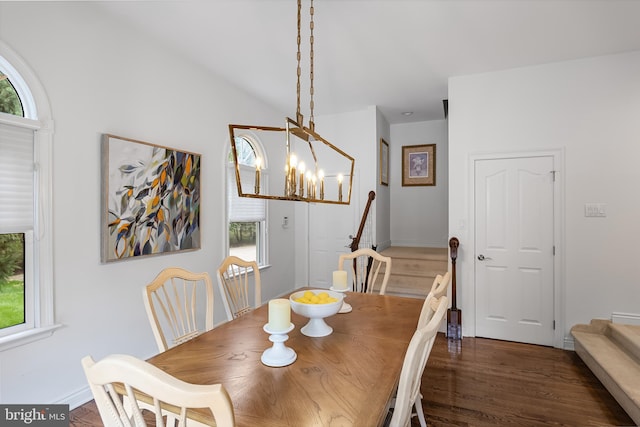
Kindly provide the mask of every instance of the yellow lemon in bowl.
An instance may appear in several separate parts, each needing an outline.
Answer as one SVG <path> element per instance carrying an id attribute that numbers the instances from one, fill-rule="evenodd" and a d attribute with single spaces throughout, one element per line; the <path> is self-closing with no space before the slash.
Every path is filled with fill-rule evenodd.
<path id="1" fill-rule="evenodd" d="M 297 293 L 296 297 L 292 298 L 294 302 L 305 304 L 311 304 L 318 305 L 334 303 L 340 299 L 330 295 L 328 292 L 322 291 L 315 293 L 312 291 L 307 290 L 302 293 Z"/>

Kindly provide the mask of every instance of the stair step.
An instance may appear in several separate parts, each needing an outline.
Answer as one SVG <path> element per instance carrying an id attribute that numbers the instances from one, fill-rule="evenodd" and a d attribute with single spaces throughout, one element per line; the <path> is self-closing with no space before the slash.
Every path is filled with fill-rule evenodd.
<path id="1" fill-rule="evenodd" d="M 606 333 L 622 348 L 633 357 L 636 359 L 640 367 L 640 326 L 615 323 L 610 323 Z"/>
<path id="2" fill-rule="evenodd" d="M 422 281 L 413 281 L 409 282 L 405 281 L 395 281 L 390 278 L 387 287 L 386 293 L 393 295 L 412 296 L 424 298 L 430 290 L 435 276 L 431 278 L 420 278 Z"/>
<path id="3" fill-rule="evenodd" d="M 384 256 L 388 256 L 392 258 L 392 270 L 387 287 L 386 293 L 396 295 L 408 296 L 424 298 L 428 293 L 432 285 L 435 278 L 438 274 L 444 274 L 448 268 L 448 248 L 404 247 L 389 247 L 381 252 Z"/>
<path id="4" fill-rule="evenodd" d="M 637 349 L 639 343 L 632 341 L 640 339 L 640 326 L 614 324 L 606 320 L 593 319 L 590 325 L 576 325 L 571 329 L 571 333 L 574 338 L 574 347 L 576 352 L 585 363 L 634 421 L 640 425 L 640 382 L 640 362 L 634 353 Z"/>
<path id="5" fill-rule="evenodd" d="M 442 274 L 447 271 L 448 265 L 446 260 L 418 259 L 396 258 L 392 257 L 392 273 L 411 275 L 422 275 L 429 274 L 432 272 L 436 272 L 436 274 Z"/>
<path id="6" fill-rule="evenodd" d="M 413 247 L 405 247 L 393 246 L 385 249 L 381 252 L 382 255 L 394 258 L 420 259 L 441 260 L 448 261 L 448 249 L 446 248 Z"/>

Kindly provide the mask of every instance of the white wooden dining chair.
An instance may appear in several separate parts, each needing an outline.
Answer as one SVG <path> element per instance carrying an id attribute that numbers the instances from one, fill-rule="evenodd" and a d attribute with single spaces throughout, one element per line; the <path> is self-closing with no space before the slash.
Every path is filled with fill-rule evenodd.
<path id="1" fill-rule="evenodd" d="M 420 391 L 423 374 L 440 325 L 448 308 L 448 299 L 445 295 L 439 299 L 433 299 L 436 309 L 430 320 L 423 326 L 417 329 L 413 336 L 406 353 L 395 398 L 391 405 L 393 412 L 388 427 L 408 427 L 411 423 L 412 412 L 414 407 L 422 427 L 427 427 L 422 406 L 422 396 Z"/>
<path id="2" fill-rule="evenodd" d="M 372 293 L 377 292 L 381 295 L 384 295 L 391 272 L 392 262 L 392 258 L 384 256 L 372 249 L 366 248 L 362 248 L 352 252 L 340 255 L 338 269 L 345 271 L 345 263 L 350 264 L 346 271 L 350 272 L 352 284 L 352 290 L 357 292 Z M 384 273 L 381 277 L 381 281 L 378 280 L 379 273 Z"/>
<path id="3" fill-rule="evenodd" d="M 229 256 L 222 261 L 217 271 L 217 279 L 220 292 L 223 297 L 223 301 L 228 320 L 232 320 L 249 312 L 261 305 L 261 285 L 260 274 L 258 264 L 254 261 L 247 261 L 235 256 Z M 254 296 L 252 305 L 250 295 L 252 291 Z"/>
<path id="4" fill-rule="evenodd" d="M 417 327 L 418 328 L 424 327 L 429 321 L 437 310 L 440 298 L 447 295 L 448 288 L 450 281 L 450 274 L 448 271 L 444 276 L 440 275 L 437 275 L 433 283 L 431 290 L 425 299 L 418 322 Z"/>
<path id="5" fill-rule="evenodd" d="M 176 345 L 189 340 L 206 331 L 213 329 L 214 294 L 212 281 L 208 273 L 196 273 L 177 267 L 169 267 L 161 271 L 150 284 L 143 288 L 143 300 L 149 320 L 159 351 L 162 352 Z"/>
<path id="6" fill-rule="evenodd" d="M 82 365 L 103 423 L 104 427 L 141 427 L 146 425 L 142 409 L 155 413 L 155 426 L 175 426 L 177 421 L 179 426 L 185 426 L 189 409 L 202 408 L 208 409 L 215 420 L 215 425 L 219 427 L 231 427 L 235 425 L 235 417 L 232 402 L 226 390 L 221 384 L 199 385 L 183 382 L 149 363 L 129 355 L 113 354 L 97 362 L 90 356 L 85 356 L 82 360 Z M 189 418 L 189 425 L 207 425 Z"/>
<path id="7" fill-rule="evenodd" d="M 448 271 L 443 275 L 438 274 L 434 280 L 431 288 L 429 293 L 433 294 L 435 298 L 439 298 L 444 295 L 447 295 L 448 289 L 451 279 L 451 273 Z"/>

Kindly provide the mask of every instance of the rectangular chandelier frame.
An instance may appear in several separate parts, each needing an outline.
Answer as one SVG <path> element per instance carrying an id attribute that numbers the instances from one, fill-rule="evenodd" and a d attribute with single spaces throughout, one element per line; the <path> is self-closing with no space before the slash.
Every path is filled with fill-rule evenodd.
<path id="1" fill-rule="evenodd" d="M 285 128 L 277 127 L 230 124 L 229 128 L 231 148 L 233 157 L 238 195 L 240 197 L 302 202 L 336 204 L 346 205 L 350 204 L 355 163 L 355 159 L 323 138 L 312 129 L 305 126 L 290 118 L 286 118 Z M 269 169 L 270 185 L 264 185 L 260 161 L 255 164 L 255 174 L 241 173 L 235 141 L 247 131 L 254 132 L 274 132 L 275 137 L 269 137 L 267 142 L 260 138 L 271 159 Z M 281 176 L 277 171 L 278 167 L 272 167 L 279 162 L 283 165 Z M 309 168 L 306 175 L 303 160 L 307 162 Z M 280 144 L 279 153 L 277 148 L 273 149 L 272 144 Z M 282 186 L 277 183 L 281 177 Z M 265 191 L 269 186 L 269 193 Z M 276 187 L 280 191 L 273 191 Z M 248 179 L 250 174 L 253 179 Z"/>

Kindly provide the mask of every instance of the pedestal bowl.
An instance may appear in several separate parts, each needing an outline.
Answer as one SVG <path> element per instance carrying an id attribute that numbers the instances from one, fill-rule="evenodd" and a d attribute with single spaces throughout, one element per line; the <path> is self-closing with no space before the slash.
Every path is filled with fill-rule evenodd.
<path id="1" fill-rule="evenodd" d="M 310 337 L 321 337 L 329 335 L 333 332 L 333 329 L 325 323 L 324 319 L 337 314 L 342 306 L 344 294 L 326 289 L 314 289 L 312 290 L 300 291 L 293 293 L 290 297 L 291 309 L 296 313 L 302 316 L 309 318 L 309 322 L 305 326 L 301 328 L 301 333 Z M 296 300 L 304 296 L 306 292 L 310 292 L 320 299 L 322 293 L 325 293 L 336 301 L 324 303 L 319 304 L 313 303 L 300 302 Z"/>

